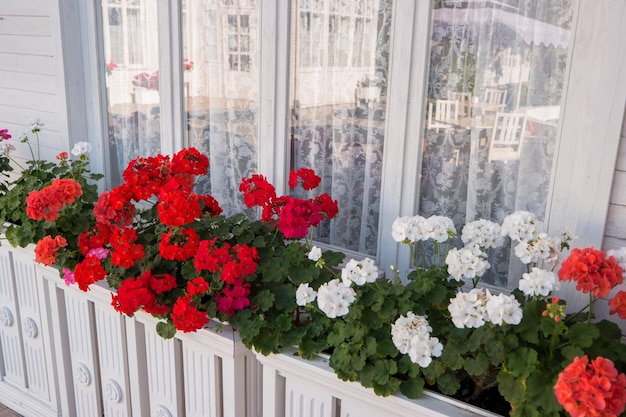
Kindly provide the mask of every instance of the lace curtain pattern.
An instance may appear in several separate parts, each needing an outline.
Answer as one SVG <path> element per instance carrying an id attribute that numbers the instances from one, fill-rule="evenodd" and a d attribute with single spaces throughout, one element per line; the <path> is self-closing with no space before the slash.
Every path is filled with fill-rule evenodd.
<path id="1" fill-rule="evenodd" d="M 427 217 L 435 214 L 448 216 L 453 219 L 459 232 L 465 223 L 482 218 L 501 223 L 505 216 L 517 210 L 532 211 L 542 220 L 545 214 L 556 139 L 561 97 L 566 66 L 573 8 L 570 0 L 535 2 L 523 0 L 500 3 L 443 0 L 436 2 L 432 17 L 427 113 L 422 170 L 420 182 L 420 214 Z M 485 282 L 505 287 L 516 284 L 509 279 L 519 268 L 509 255 L 510 246 L 490 253 L 491 271 Z M 511 138 L 505 149 L 495 147 L 500 138 Z"/>
<path id="2" fill-rule="evenodd" d="M 318 191 L 330 194 L 339 204 L 339 214 L 332 220 L 326 221 L 318 228 L 315 240 L 350 250 L 375 256 L 377 248 L 384 133 L 391 5 L 388 0 L 299 0 L 293 12 L 293 34 L 292 79 L 290 84 L 291 120 L 292 168 L 308 167 L 314 169 L 323 179 Z"/>

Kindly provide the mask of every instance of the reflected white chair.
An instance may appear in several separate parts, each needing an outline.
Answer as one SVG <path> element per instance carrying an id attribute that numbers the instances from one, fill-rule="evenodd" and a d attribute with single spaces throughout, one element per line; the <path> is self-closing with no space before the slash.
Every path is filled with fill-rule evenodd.
<path id="1" fill-rule="evenodd" d="M 469 92 L 453 92 L 451 90 L 448 94 L 448 98 L 458 102 L 460 108 L 458 112 L 460 117 L 469 117 L 471 114 L 472 98 L 472 94 Z"/>
<path id="2" fill-rule="evenodd" d="M 497 112 L 495 118 L 488 151 L 488 162 L 497 161 L 506 161 L 519 160 L 522 147 L 522 140 L 524 136 L 527 121 L 525 112 L 507 113 Z"/>
<path id="3" fill-rule="evenodd" d="M 491 111 L 492 112 L 502 112 L 506 106 L 507 90 L 498 89 L 494 88 L 485 88 L 482 102 L 479 106 L 483 113 Z"/>
<path id="4" fill-rule="evenodd" d="M 435 129 L 438 133 L 440 128 L 445 128 L 445 129 L 453 127 L 453 124 L 458 122 L 458 101 L 454 100 L 449 100 L 437 99 L 432 102 L 428 102 L 427 129 Z"/>

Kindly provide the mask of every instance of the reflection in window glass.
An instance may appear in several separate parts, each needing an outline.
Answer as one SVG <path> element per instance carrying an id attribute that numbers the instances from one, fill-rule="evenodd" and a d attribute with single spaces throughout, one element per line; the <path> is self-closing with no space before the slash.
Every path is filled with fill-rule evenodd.
<path id="1" fill-rule="evenodd" d="M 549 0 L 538 2 L 519 0 L 504 3 L 436 1 L 432 14 L 427 111 L 420 193 L 420 214 L 426 217 L 436 214 L 453 218 L 459 232 L 464 223 L 479 219 L 487 219 L 501 224 L 504 217 L 517 210 L 529 211 L 544 219 L 552 169 L 571 29 L 573 2 L 569 0 Z M 521 267 L 509 255 L 511 246 L 493 251 L 490 255 L 491 270 L 485 281 L 504 287 L 516 286 L 516 282 L 506 282 L 510 267 L 516 270 Z"/>
<path id="2" fill-rule="evenodd" d="M 160 109 L 158 59 L 159 59 L 157 14 L 156 3 L 125 0 L 103 0 L 101 4 L 103 9 L 103 15 L 109 18 L 103 20 L 103 35 L 105 51 L 108 124 L 110 153 L 109 169 L 112 185 L 118 185 L 121 181 L 121 173 L 130 160 L 138 156 L 157 155 L 160 151 L 161 138 L 159 117 Z"/>
<path id="3" fill-rule="evenodd" d="M 238 190 L 241 179 L 257 172 L 256 149 L 258 141 L 257 132 L 258 96 L 258 72 L 251 67 L 258 54 L 256 43 L 249 42 L 256 37 L 248 35 L 258 33 L 258 15 L 256 1 L 246 0 L 225 2 L 212 0 L 187 0 L 187 11 L 183 17 L 183 32 L 184 58 L 193 63 L 193 67 L 184 71 L 185 112 L 187 119 L 187 144 L 196 148 L 208 156 L 210 161 L 209 174 L 199 182 L 197 192 L 204 194 L 211 194 L 218 200 L 227 215 L 244 210 L 241 194 Z M 205 39 L 216 38 L 217 52 L 224 58 L 215 60 L 211 49 L 206 47 Z"/>
<path id="4" fill-rule="evenodd" d="M 292 168 L 306 167 L 314 169 L 322 178 L 322 183 L 315 193 L 326 192 L 339 202 L 339 214 L 333 220 L 324 222 L 316 230 L 316 241 L 375 256 L 377 247 L 386 99 L 391 3 L 385 0 L 373 2 L 366 17 L 376 23 L 361 31 L 359 40 L 355 40 L 356 8 L 363 1 L 351 0 L 299 0 L 293 10 L 292 23 L 293 27 L 291 73 L 293 78 L 290 83 Z M 355 52 L 348 47 L 356 42 L 375 45 L 376 54 L 357 59 L 359 65 L 350 65 L 355 61 L 350 54 Z M 315 35 L 317 28 L 330 28 L 326 31 L 328 39 Z"/>

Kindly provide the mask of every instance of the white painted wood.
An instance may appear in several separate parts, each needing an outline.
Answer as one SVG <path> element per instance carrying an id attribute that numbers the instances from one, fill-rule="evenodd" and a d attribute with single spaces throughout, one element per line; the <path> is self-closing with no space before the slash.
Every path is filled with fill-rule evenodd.
<path id="1" fill-rule="evenodd" d="M 120 314 L 113 310 L 109 303 L 94 302 L 98 345 L 98 353 L 100 372 L 100 382 L 103 397 L 102 401 L 105 417 L 128 417 L 132 416 L 129 393 L 128 364 L 126 349 L 125 327 L 123 318 Z"/>
<path id="2" fill-rule="evenodd" d="M 128 363 L 128 368 L 130 387 L 131 408 L 133 416 L 150 416 L 150 402 L 149 391 L 147 381 L 147 370 L 148 364 L 146 355 L 145 326 L 133 317 L 125 317 L 126 328 Z"/>
<path id="3" fill-rule="evenodd" d="M 626 247 L 626 206 L 620 205 L 613 205 L 612 203 L 609 207 L 607 218 L 607 225 L 605 231 L 605 239 L 608 237 L 624 240 L 624 244 Z"/>
<path id="4" fill-rule="evenodd" d="M 50 21 L 48 16 L 11 16 L 3 14 L 3 18 L 0 22 L 0 35 L 18 35 L 41 36 L 50 36 Z"/>
<path id="5" fill-rule="evenodd" d="M 147 361 L 147 382 L 150 400 L 150 416 L 155 417 L 184 416 L 182 372 L 182 357 L 180 340 L 174 339 L 164 340 L 155 331 L 156 320 L 143 315 L 136 317 L 145 325 L 145 343 L 146 349 L 145 354 Z"/>
<path id="6" fill-rule="evenodd" d="M 65 298 L 67 314 L 67 324 L 69 339 L 69 348 L 71 352 L 72 385 L 75 393 L 76 409 L 77 415 L 88 417 L 94 417 L 102 415 L 101 393 L 99 383 L 100 379 L 97 359 L 95 333 L 95 323 L 93 309 L 87 297 L 77 290 L 69 288 L 65 293 Z"/>
<path id="7" fill-rule="evenodd" d="M 45 75 L 29 73 L 4 71 L 0 70 L 0 88 L 3 88 L 49 94 L 54 93 L 56 89 L 56 77 L 49 75 Z"/>
<path id="8" fill-rule="evenodd" d="M 53 400 L 50 390 L 49 383 L 50 372 L 49 353 L 50 346 L 45 343 L 48 330 L 43 325 L 41 314 L 41 306 L 45 305 L 42 299 L 41 284 L 37 278 L 34 261 L 34 253 L 30 251 L 14 251 L 13 253 L 13 264 L 18 305 L 20 312 L 20 320 L 17 324 L 21 326 L 27 381 L 27 389 L 42 401 L 49 402 Z"/>
<path id="9" fill-rule="evenodd" d="M 2 87 L 0 90 L 0 105 L 20 107 L 31 109 L 33 115 L 40 111 L 54 113 L 58 105 L 56 97 L 52 94 L 48 94 L 44 93 L 11 89 Z"/>
<path id="10" fill-rule="evenodd" d="M 0 331 L 0 343 L 2 355 L 2 379 L 18 387 L 26 388 L 26 379 L 25 364 L 22 349 L 20 317 L 17 305 L 11 252 L 9 244 L 3 244 L 0 248 Z"/>
<path id="11" fill-rule="evenodd" d="M 5 1 L 2 5 L 2 14 L 5 15 L 40 16 L 48 16 L 50 7 L 56 3 L 54 3 L 47 0 L 22 0 L 18 1 Z"/>
<path id="12" fill-rule="evenodd" d="M 16 71 L 30 73 L 52 75 L 56 74 L 56 70 L 54 64 L 54 57 L 50 56 L 46 56 L 26 55 L 14 53 L 0 53 L 0 69 L 12 71 Z"/>
<path id="13" fill-rule="evenodd" d="M 52 344 L 54 348 L 54 355 L 52 359 L 55 365 L 53 368 L 55 377 L 54 388 L 57 397 L 58 409 L 61 410 L 63 416 L 76 416 L 75 398 L 73 386 L 73 377 L 71 355 L 69 344 L 69 338 L 67 322 L 67 314 L 65 304 L 65 291 L 67 287 L 60 280 L 59 273 L 56 269 L 38 264 L 37 269 L 38 276 L 48 288 L 47 295 L 47 299 L 49 303 L 49 312 L 52 312 L 48 316 L 52 337 Z"/>
<path id="14" fill-rule="evenodd" d="M 422 1 L 401 0 L 392 2 L 392 14 L 390 50 L 390 60 L 386 117 L 385 147 L 381 191 L 381 211 L 378 245 L 379 251 L 378 260 L 381 265 L 393 265 L 402 270 L 409 269 L 410 257 L 408 245 L 389 244 L 393 221 L 400 216 L 416 214 L 419 194 L 419 174 L 421 167 L 421 138 L 424 131 L 425 109 L 423 105 L 426 95 L 426 80 L 428 66 L 423 63 L 428 62 L 430 31 L 430 2 Z"/>
<path id="15" fill-rule="evenodd" d="M 322 357 L 311 361 L 305 361 L 288 351 L 283 354 L 266 356 L 257 355 L 258 360 L 263 364 L 263 388 L 264 398 L 263 417 L 284 416 L 288 417 L 303 416 L 336 416 L 333 410 L 340 407 L 342 417 L 376 417 L 380 416 L 391 417 L 444 417 L 497 416 L 489 412 L 452 399 L 445 399 L 435 394 L 428 394 L 416 400 L 410 400 L 398 395 L 387 397 L 377 396 L 372 390 L 362 387 L 359 383 L 340 381 Z"/>
<path id="16" fill-rule="evenodd" d="M 617 171 L 617 169 L 614 173 L 612 190 L 610 199 L 611 203 L 617 205 L 626 206 L 626 171 Z"/>
<path id="17" fill-rule="evenodd" d="M 4 35 L 0 35 L 0 52 L 4 53 L 25 54 L 45 56 L 53 56 L 53 51 L 54 51 L 52 39 L 51 37 Z"/>

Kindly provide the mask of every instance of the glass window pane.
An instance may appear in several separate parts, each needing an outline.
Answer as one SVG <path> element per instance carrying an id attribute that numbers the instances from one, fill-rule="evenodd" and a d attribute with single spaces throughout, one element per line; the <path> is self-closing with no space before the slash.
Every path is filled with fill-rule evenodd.
<path id="1" fill-rule="evenodd" d="M 485 218 L 500 224 L 506 215 L 519 210 L 531 211 L 540 219 L 544 219 L 551 175 L 567 59 L 573 10 L 571 1 L 553 0 L 530 4 L 526 1 L 518 0 L 499 5 L 462 3 L 447 6 L 447 2 L 437 2 L 432 15 L 432 25 L 426 127 L 423 140 L 424 150 L 420 191 L 420 214 L 426 217 L 436 214 L 451 217 L 460 231 L 464 223 Z M 507 276 L 520 276 L 512 272 L 521 267 L 510 254 L 510 246 L 490 252 L 491 274 L 482 280 L 497 285 L 506 287 L 516 286 L 515 282 L 507 282 Z"/>
<path id="2" fill-rule="evenodd" d="M 105 47 L 107 104 L 109 139 L 109 170 L 113 187 L 121 183 L 121 173 L 126 167 L 129 161 L 139 156 L 157 155 L 161 150 L 159 78 L 158 68 L 159 49 L 157 44 L 158 34 L 156 2 L 137 3 L 142 4 L 141 9 L 137 6 L 129 7 L 125 2 L 113 9 L 109 8 L 108 1 L 103 0 L 101 4 L 105 15 L 109 15 L 108 24 L 105 23 L 103 33 Z M 110 26 L 112 20 L 118 24 Z M 115 14 L 115 20 L 110 17 Z"/>
<path id="3" fill-rule="evenodd" d="M 377 29 L 363 33 L 363 37 L 376 46 L 378 60 L 368 63 L 367 67 L 352 68 L 347 58 L 342 58 L 345 66 L 339 67 L 314 59 L 311 66 L 301 57 L 310 56 L 308 51 L 323 51 L 323 56 L 332 57 L 329 48 L 334 45 L 352 45 L 350 17 L 342 16 L 335 21 L 345 20 L 345 30 L 335 31 L 329 25 L 331 15 L 316 12 L 316 17 L 328 33 L 329 39 L 321 37 L 304 37 L 306 20 L 302 18 L 306 14 L 298 7 L 294 8 L 292 22 L 293 28 L 292 49 L 300 56 L 299 60 L 292 55 L 291 72 L 293 78 L 290 83 L 292 167 L 296 169 L 304 167 L 312 168 L 323 180 L 317 192 L 326 192 L 339 202 L 339 214 L 332 220 L 323 222 L 316 230 L 315 239 L 320 242 L 374 256 L 377 249 L 382 163 L 385 126 L 385 114 L 388 62 L 384 51 L 388 50 L 391 16 L 391 5 L 389 1 L 380 1 L 369 11 Z M 354 9 L 356 0 L 332 2 L 339 10 Z M 313 7 L 313 1 L 300 1 L 297 6 Z M 329 10 L 330 3 L 326 3 L 320 10 Z M 316 7 L 324 2 L 315 2 Z M 335 58 L 340 62 L 340 54 Z"/>
<path id="4" fill-rule="evenodd" d="M 187 128 L 186 141 L 189 146 L 195 147 L 208 156 L 210 161 L 209 174 L 199 182 L 197 192 L 215 196 L 227 215 L 245 210 L 239 187 L 240 180 L 258 171 L 256 152 L 258 140 L 257 116 L 258 110 L 258 73 L 250 71 L 250 61 L 256 59 L 258 52 L 248 40 L 259 32 L 257 1 L 229 2 L 230 6 L 226 12 L 219 3 L 208 0 L 187 0 L 187 16 L 183 23 L 183 41 L 187 48 L 187 58 L 194 62 L 193 70 L 185 72 L 185 109 Z M 214 49 L 207 48 L 206 39 L 215 36 L 221 58 L 215 60 L 212 56 Z M 254 35 L 239 36 L 244 30 Z M 240 53 L 245 47 L 249 51 L 244 54 Z"/>

